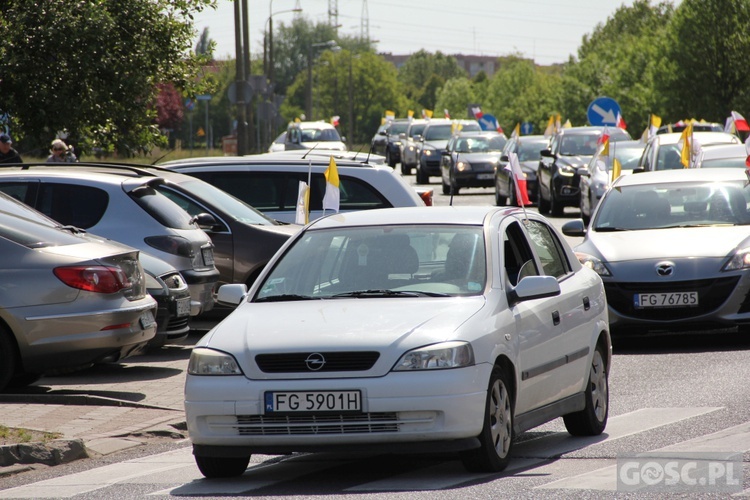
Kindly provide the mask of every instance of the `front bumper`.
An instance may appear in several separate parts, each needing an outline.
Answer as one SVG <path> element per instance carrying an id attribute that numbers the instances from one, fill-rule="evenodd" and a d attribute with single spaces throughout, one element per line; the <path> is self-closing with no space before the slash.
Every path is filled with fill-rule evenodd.
<path id="1" fill-rule="evenodd" d="M 556 201 L 564 205 L 577 206 L 579 205 L 580 197 L 580 178 L 579 174 L 568 175 L 564 175 L 557 171 L 552 179 L 552 189 L 554 189 Z"/>
<path id="2" fill-rule="evenodd" d="M 209 450 L 213 453 L 236 453 L 239 446 L 246 454 L 357 448 L 361 451 L 361 445 L 406 444 L 432 446 L 437 442 L 446 443 L 461 440 L 463 448 L 475 446 L 473 440 L 482 430 L 487 384 L 491 370 L 489 363 L 476 366 L 452 370 L 439 370 L 416 373 L 390 373 L 384 377 L 253 381 L 241 376 L 200 376 L 188 375 L 185 388 L 185 410 L 190 437 L 196 450 Z M 351 414 L 298 414 L 287 415 L 265 414 L 263 404 L 265 391 L 301 391 L 360 390 L 362 395 L 362 412 Z"/>

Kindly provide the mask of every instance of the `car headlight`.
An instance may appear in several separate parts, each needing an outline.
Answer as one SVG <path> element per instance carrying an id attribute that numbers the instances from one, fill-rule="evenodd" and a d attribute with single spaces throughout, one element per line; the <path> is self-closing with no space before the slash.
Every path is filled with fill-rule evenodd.
<path id="1" fill-rule="evenodd" d="M 424 149 L 423 152 L 424 155 L 429 156 L 436 152 L 435 150 L 428 149 Z"/>
<path id="2" fill-rule="evenodd" d="M 750 268 L 750 248 L 744 248 L 739 250 L 732 256 L 723 269 L 725 271 L 732 271 L 737 270 L 746 269 Z"/>
<path id="3" fill-rule="evenodd" d="M 458 161 L 456 165 L 456 169 L 460 172 L 471 171 L 471 166 L 469 162 L 463 161 Z"/>
<path id="4" fill-rule="evenodd" d="M 453 341 L 436 344 L 415 349 L 404 354 L 394 366 L 393 371 L 407 371 L 457 368 L 474 365 L 473 349 L 468 342 L 458 341 Z"/>
<path id="5" fill-rule="evenodd" d="M 561 175 L 568 176 L 573 176 L 576 172 L 576 168 L 572 166 L 568 165 L 563 165 L 559 166 L 558 170 Z"/>
<path id="6" fill-rule="evenodd" d="M 222 352 L 206 348 L 195 348 L 191 353 L 188 366 L 188 374 L 195 375 L 241 375 L 243 374 L 236 360 L 232 355 Z"/>
<path id="7" fill-rule="evenodd" d="M 575 252 L 575 254 L 581 264 L 593 270 L 601 276 L 611 276 L 611 273 L 601 260 L 594 256 L 587 254 L 579 252 Z"/>

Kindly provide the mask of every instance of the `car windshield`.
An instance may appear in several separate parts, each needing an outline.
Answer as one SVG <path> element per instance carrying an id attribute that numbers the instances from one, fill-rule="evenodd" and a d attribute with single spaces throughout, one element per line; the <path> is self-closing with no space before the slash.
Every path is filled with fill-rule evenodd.
<path id="1" fill-rule="evenodd" d="M 256 301 L 274 301 L 352 297 L 365 298 L 389 297 L 460 296 L 481 294 L 485 287 L 486 276 L 485 247 L 482 228 L 478 226 L 443 226 L 419 225 L 415 226 L 391 226 L 355 227 L 308 231 L 289 248 L 261 285 Z"/>
<path id="2" fill-rule="evenodd" d="M 393 122 L 388 129 L 389 134 L 395 135 L 406 132 L 410 122 Z"/>
<path id="3" fill-rule="evenodd" d="M 494 137 L 481 137 L 483 136 L 460 138 L 458 141 L 456 151 L 460 153 L 478 153 L 501 152 L 507 140 L 501 135 Z"/>
<path id="4" fill-rule="evenodd" d="M 431 126 L 426 128 L 425 135 L 425 140 L 429 141 L 432 140 L 447 140 L 451 137 L 453 129 L 453 125 L 449 124 L 443 125 L 437 125 Z"/>
<path id="5" fill-rule="evenodd" d="M 426 125 L 427 124 L 415 124 L 417 125 L 412 125 L 408 130 L 408 135 L 411 137 L 422 134 Z"/>
<path id="6" fill-rule="evenodd" d="M 603 200 L 594 224 L 594 231 L 608 231 L 720 225 L 746 225 L 750 223 L 747 207 L 750 196 L 750 190 L 745 182 L 739 181 L 734 183 L 708 183 L 684 182 L 664 184 L 618 187 L 610 190 Z"/>
<path id="7" fill-rule="evenodd" d="M 564 156 L 590 156 L 595 154 L 599 137 L 599 134 L 592 134 L 582 135 L 571 135 L 563 136 L 560 149 L 560 154 Z"/>
<path id="8" fill-rule="evenodd" d="M 340 142 L 341 139 L 336 129 L 332 128 L 325 128 L 321 129 L 317 128 L 301 129 L 302 139 L 303 142 L 312 142 L 316 141 L 325 142 Z"/>
<path id="9" fill-rule="evenodd" d="M 518 157 L 519 161 L 536 161 L 541 159 L 541 151 L 547 146 L 547 141 L 524 141 L 522 138 L 519 142 L 519 148 Z"/>

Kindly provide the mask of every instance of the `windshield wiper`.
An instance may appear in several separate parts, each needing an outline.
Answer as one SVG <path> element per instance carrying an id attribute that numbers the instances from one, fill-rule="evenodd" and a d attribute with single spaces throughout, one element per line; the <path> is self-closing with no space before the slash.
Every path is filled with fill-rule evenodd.
<path id="1" fill-rule="evenodd" d="M 268 296 L 256 299 L 255 302 L 266 302 L 289 301 L 315 300 L 321 299 L 319 297 L 313 297 L 304 295 L 292 294 L 283 294 L 279 295 Z"/>
<path id="2" fill-rule="evenodd" d="M 596 227 L 593 229 L 597 232 L 612 232 L 625 231 L 629 231 L 632 229 L 617 227 Z"/>
<path id="3" fill-rule="evenodd" d="M 386 289 L 369 289 L 367 290 L 363 290 L 339 293 L 332 296 L 332 298 L 341 298 L 352 297 L 356 298 L 379 297 L 421 297 L 425 296 L 434 297 L 445 297 L 450 296 L 449 294 L 434 292 L 412 291 L 397 291 Z"/>

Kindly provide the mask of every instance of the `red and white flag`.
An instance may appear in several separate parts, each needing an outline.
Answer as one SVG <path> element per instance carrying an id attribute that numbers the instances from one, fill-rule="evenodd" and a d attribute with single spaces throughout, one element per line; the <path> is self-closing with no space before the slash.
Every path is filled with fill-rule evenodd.
<path id="1" fill-rule="evenodd" d="M 444 109 L 444 115 L 446 119 L 450 119 L 450 115 L 448 109 Z"/>
<path id="2" fill-rule="evenodd" d="M 339 126 L 340 115 L 336 115 L 334 116 L 332 116 L 330 121 L 333 126 L 335 127 Z"/>
<path id="3" fill-rule="evenodd" d="M 480 107 L 472 107 L 472 112 L 475 118 L 478 120 L 482 118 L 483 114 Z"/>
<path id="4" fill-rule="evenodd" d="M 528 193 L 526 177 L 522 170 L 517 154 L 514 152 L 510 152 L 508 156 L 509 161 L 505 168 L 505 169 L 509 170 L 511 175 L 514 180 L 514 184 L 516 189 L 516 198 L 522 207 L 530 204 Z"/>
<path id="5" fill-rule="evenodd" d="M 616 122 L 616 127 L 624 130 L 628 127 L 627 126 L 620 112 L 617 113 Z"/>
<path id="6" fill-rule="evenodd" d="M 739 113 L 735 111 L 731 111 L 731 116 L 734 122 L 735 129 L 739 132 L 750 132 L 750 126 L 744 117 Z"/>

